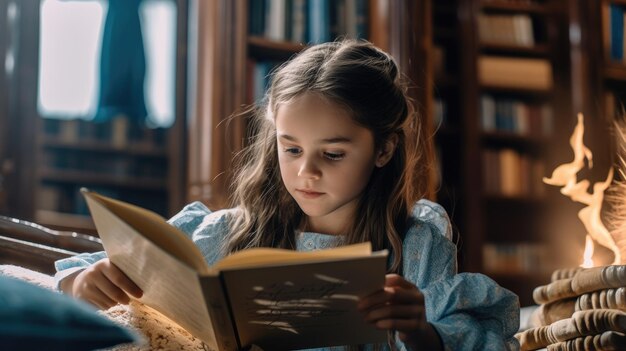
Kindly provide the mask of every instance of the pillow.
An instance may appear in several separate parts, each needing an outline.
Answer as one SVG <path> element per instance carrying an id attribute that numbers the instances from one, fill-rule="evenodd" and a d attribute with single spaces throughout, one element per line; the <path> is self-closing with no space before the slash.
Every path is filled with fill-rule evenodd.
<path id="1" fill-rule="evenodd" d="M 130 331 L 116 324 L 98 313 L 96 309 L 87 303 L 56 292 L 45 289 L 26 282 L 9 277 L 0 275 L 0 348 L 10 350 L 90 350 L 108 347 L 123 343 L 140 341 L 139 337 Z"/>

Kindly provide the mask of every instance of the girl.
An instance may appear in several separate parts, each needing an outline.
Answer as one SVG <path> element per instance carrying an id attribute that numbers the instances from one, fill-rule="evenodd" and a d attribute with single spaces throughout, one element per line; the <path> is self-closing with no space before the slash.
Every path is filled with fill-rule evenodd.
<path id="1" fill-rule="evenodd" d="M 258 113 L 252 129 L 255 133 L 250 145 L 241 156 L 234 188 L 234 209 L 212 212 L 199 202 L 188 205 L 169 221 L 189 235 L 201 249 L 210 265 L 229 253 L 251 247 L 267 246 L 304 250 L 312 250 L 371 240 L 374 249 L 388 249 L 391 253 L 384 290 L 361 299 L 358 305 L 365 319 L 377 327 L 396 333 L 385 348 L 420 350 L 504 350 L 518 348 L 513 335 L 518 328 L 518 298 L 481 274 L 456 274 L 456 248 L 449 239 L 450 223 L 442 207 L 426 200 L 418 200 L 424 195 L 429 167 L 426 136 L 407 96 L 396 65 L 391 57 L 367 42 L 348 40 L 312 46 L 275 71 L 262 113 Z M 129 295 L 141 296 L 140 289 L 104 257 L 103 253 L 78 256 L 57 262 L 57 281 L 65 292 L 84 299 L 102 308 L 129 301 Z"/>

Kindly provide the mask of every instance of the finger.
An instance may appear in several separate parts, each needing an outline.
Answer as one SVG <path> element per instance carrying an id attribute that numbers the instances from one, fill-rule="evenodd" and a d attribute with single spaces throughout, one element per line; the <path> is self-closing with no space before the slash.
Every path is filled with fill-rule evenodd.
<path id="1" fill-rule="evenodd" d="M 412 283 L 407 280 L 403 277 L 397 274 L 387 274 L 385 278 L 385 286 L 388 287 L 399 287 L 407 289 L 417 289 L 417 287 Z"/>
<path id="2" fill-rule="evenodd" d="M 129 277 L 114 264 L 110 262 L 101 272 L 115 285 L 136 298 L 140 298 L 143 294 L 143 292 L 140 287 L 135 284 Z"/>
<path id="3" fill-rule="evenodd" d="M 99 309 L 106 310 L 113 306 L 118 304 L 110 298 L 96 286 L 94 286 L 89 298 L 85 299 L 89 302 L 94 305 Z"/>
<path id="4" fill-rule="evenodd" d="M 424 296 L 420 291 L 415 288 L 411 289 L 407 289 L 396 287 L 388 287 L 384 288 L 390 292 L 390 296 L 389 303 L 396 304 L 424 304 Z"/>
<path id="5" fill-rule="evenodd" d="M 385 305 L 392 304 L 405 305 L 409 304 L 424 305 L 424 298 L 422 293 L 416 290 L 409 290 L 392 287 L 385 287 L 382 292 L 367 297 L 362 299 L 357 306 L 358 309 L 363 312 L 371 310 Z"/>
<path id="6" fill-rule="evenodd" d="M 112 306 L 118 304 L 110 298 L 95 285 L 91 283 L 85 286 L 86 288 L 82 290 L 81 294 L 75 297 L 88 302 L 93 305 L 97 307 L 98 309 L 105 310 Z"/>
<path id="7" fill-rule="evenodd" d="M 374 309 L 368 312 L 365 316 L 365 320 L 368 322 L 375 322 L 380 320 L 389 319 L 415 319 L 419 320 L 424 318 L 425 315 L 423 306 L 417 305 L 388 305 L 378 308 Z"/>
<path id="8" fill-rule="evenodd" d="M 393 288 L 384 288 L 376 292 L 360 299 L 357 305 L 357 309 L 363 312 L 375 307 L 383 305 L 387 303 L 391 298 Z"/>
<path id="9" fill-rule="evenodd" d="M 104 272 L 100 271 L 98 276 L 94 277 L 94 283 L 99 290 L 105 295 L 116 303 L 128 304 L 130 301 L 130 299 L 126 292 L 110 280 L 110 279 Z"/>

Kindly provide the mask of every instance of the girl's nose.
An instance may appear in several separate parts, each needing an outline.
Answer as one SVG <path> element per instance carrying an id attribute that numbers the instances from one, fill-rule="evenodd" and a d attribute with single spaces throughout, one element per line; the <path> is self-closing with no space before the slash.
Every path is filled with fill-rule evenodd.
<path id="1" fill-rule="evenodd" d="M 313 160 L 307 158 L 303 158 L 302 163 L 300 166 L 298 173 L 298 176 L 317 180 L 321 178 L 321 172 Z"/>

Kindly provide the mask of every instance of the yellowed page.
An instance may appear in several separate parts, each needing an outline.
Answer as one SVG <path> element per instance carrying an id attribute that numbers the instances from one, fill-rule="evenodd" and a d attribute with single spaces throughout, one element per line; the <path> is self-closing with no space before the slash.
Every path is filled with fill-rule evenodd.
<path id="1" fill-rule="evenodd" d="M 201 274 L 207 274 L 210 272 L 202 254 L 195 244 L 183 233 L 172 225 L 168 224 L 164 218 L 153 212 L 140 207 L 136 206 L 92 192 L 82 190 L 85 197 L 99 203 L 106 208 L 120 220 L 125 222 L 144 237 L 156 244 L 156 245 L 197 271 Z"/>
<path id="2" fill-rule="evenodd" d="M 326 261 L 332 259 L 345 258 L 366 257 L 371 255 L 371 244 L 368 242 L 328 249 L 306 252 L 300 252 L 292 250 L 271 248 L 252 248 L 235 253 L 223 259 L 212 267 L 219 270 L 238 268 L 253 267 L 263 265 L 271 265 L 316 262 Z"/>
<path id="3" fill-rule="evenodd" d="M 95 198 L 91 196 L 85 196 L 105 249 L 111 261 L 123 271 L 143 290 L 144 294 L 140 301 L 154 308 L 187 330 L 207 343 L 212 349 L 217 350 L 218 345 L 200 283 L 198 272 L 163 250 L 140 234 L 136 230 L 114 214 Z M 138 215 L 139 219 L 145 218 Z"/>

